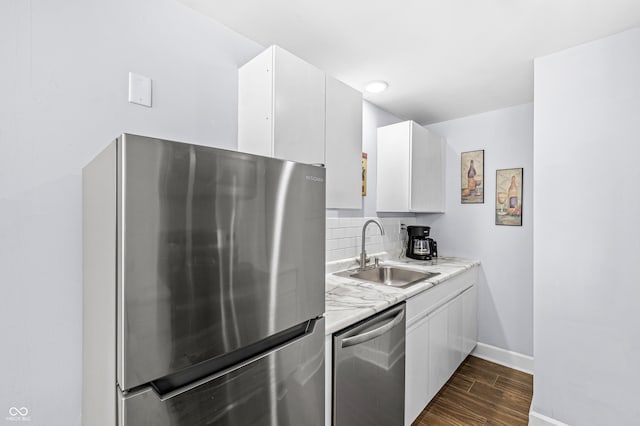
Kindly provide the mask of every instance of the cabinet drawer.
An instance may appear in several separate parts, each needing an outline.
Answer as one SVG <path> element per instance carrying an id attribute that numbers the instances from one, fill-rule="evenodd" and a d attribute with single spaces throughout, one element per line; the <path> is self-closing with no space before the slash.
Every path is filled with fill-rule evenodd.
<path id="1" fill-rule="evenodd" d="M 469 287 L 477 281 L 477 267 L 474 267 L 441 283 L 407 300 L 406 310 L 407 316 L 407 327 L 409 327 L 414 323 Z"/>

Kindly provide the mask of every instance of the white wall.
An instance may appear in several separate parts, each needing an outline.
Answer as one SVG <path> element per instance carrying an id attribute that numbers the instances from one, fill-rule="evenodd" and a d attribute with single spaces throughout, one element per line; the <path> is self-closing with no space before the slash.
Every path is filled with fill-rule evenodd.
<path id="1" fill-rule="evenodd" d="M 640 169 L 639 117 L 640 112 L 640 28 L 629 31 L 535 60 L 535 92 L 534 189 L 534 344 L 535 364 L 533 410 L 541 414 L 572 425 L 637 425 L 640 414 L 638 386 L 640 379 L 640 322 L 638 316 L 640 289 L 637 268 L 640 257 L 640 230 L 638 226 Z"/>
<path id="2" fill-rule="evenodd" d="M 172 0 L 3 0 L 0 4 L 0 334 L 0 423 L 4 424 L 10 406 L 29 408 L 32 426 L 80 425 L 81 377 L 81 258 L 81 168 L 116 136 L 125 131 L 235 149 L 237 129 L 237 67 L 262 50 L 260 46 Z M 130 70 L 153 78 L 153 109 L 127 104 L 127 74 Z"/>
<path id="3" fill-rule="evenodd" d="M 480 342 L 526 355 L 533 355 L 532 316 L 532 270 L 533 266 L 532 251 L 533 236 L 532 227 L 532 184 L 533 104 L 517 106 L 426 126 L 447 139 L 446 188 L 446 212 L 442 214 L 417 215 L 417 223 L 432 226 L 431 234 L 438 242 L 438 247 L 441 255 L 452 255 L 477 259 L 482 262 L 478 290 L 478 321 Z M 499 169 L 523 167 L 523 227 L 495 226 L 495 170 Z M 484 204 L 461 204 L 460 197 L 460 152 L 485 149 L 485 195 Z"/>

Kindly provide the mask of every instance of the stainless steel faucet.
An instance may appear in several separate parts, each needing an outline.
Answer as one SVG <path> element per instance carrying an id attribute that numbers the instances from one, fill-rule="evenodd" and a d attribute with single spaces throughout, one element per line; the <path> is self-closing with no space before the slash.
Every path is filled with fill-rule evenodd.
<path id="1" fill-rule="evenodd" d="M 381 235 L 385 235 L 385 231 L 381 224 L 375 220 L 371 219 L 365 222 L 362 229 L 362 247 L 359 260 L 360 267 L 361 269 L 365 267 L 368 261 L 366 254 L 365 247 L 366 229 L 369 224 L 373 223 L 377 225 L 381 232 Z"/>

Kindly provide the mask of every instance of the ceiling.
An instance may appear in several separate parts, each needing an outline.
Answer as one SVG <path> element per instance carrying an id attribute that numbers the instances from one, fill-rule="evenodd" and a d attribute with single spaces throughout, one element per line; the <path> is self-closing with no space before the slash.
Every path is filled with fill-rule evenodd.
<path id="1" fill-rule="evenodd" d="M 533 101 L 533 58 L 551 53 L 640 25 L 640 0 L 634 0 L 302 0 L 179 0 L 230 28 L 265 46 L 277 44 L 362 92 L 366 83 L 372 80 L 387 80 L 391 86 L 380 94 L 364 94 L 365 99 L 403 119 L 413 119 L 423 125 Z"/>

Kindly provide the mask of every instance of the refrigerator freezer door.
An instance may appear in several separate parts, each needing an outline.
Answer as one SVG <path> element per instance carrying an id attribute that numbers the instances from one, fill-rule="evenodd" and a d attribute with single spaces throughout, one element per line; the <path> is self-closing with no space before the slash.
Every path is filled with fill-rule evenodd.
<path id="1" fill-rule="evenodd" d="M 311 334 L 240 368 L 179 394 L 163 400 L 153 389 L 147 388 L 124 398 L 120 393 L 118 408 L 119 426 L 184 426 L 207 425 L 231 426 L 258 425 L 285 426 L 324 425 L 324 319 L 320 319 Z"/>
<path id="2" fill-rule="evenodd" d="M 117 372 L 120 389 L 127 390 L 245 346 L 322 314 L 324 310 L 325 172 L 323 168 L 230 151 L 123 134 L 118 143 L 118 237 Z"/>

